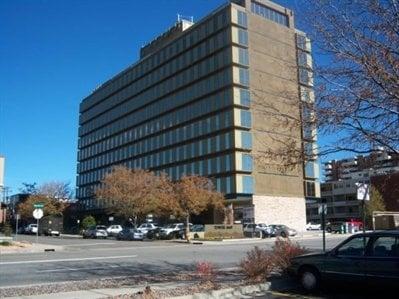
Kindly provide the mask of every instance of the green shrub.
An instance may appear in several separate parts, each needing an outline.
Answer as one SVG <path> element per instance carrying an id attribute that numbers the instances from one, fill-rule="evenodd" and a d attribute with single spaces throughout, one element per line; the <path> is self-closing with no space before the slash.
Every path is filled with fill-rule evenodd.
<path id="1" fill-rule="evenodd" d="M 4 229 L 2 229 L 5 236 L 10 237 L 12 233 L 12 229 L 9 223 L 7 221 L 5 224 L 4 222 L 3 228 Z"/>
<path id="2" fill-rule="evenodd" d="M 12 245 L 11 242 L 7 241 L 2 241 L 1 243 L 0 241 L 0 246 L 11 246 Z"/>
<path id="3" fill-rule="evenodd" d="M 83 219 L 82 224 L 81 223 L 83 229 L 87 229 L 92 226 L 95 226 L 96 225 L 96 221 L 94 217 L 90 215 L 88 216 L 87 216 Z"/>

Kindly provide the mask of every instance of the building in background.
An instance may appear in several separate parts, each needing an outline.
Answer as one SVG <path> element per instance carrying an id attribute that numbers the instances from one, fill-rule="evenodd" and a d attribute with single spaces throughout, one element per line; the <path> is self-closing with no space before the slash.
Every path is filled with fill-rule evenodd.
<path id="1" fill-rule="evenodd" d="M 101 179 L 114 165 L 124 165 L 130 168 L 143 168 L 158 172 L 165 172 L 175 181 L 183 175 L 196 174 L 212 178 L 217 189 L 225 194 L 227 202 L 234 205 L 236 220 L 275 223 L 282 223 L 300 230 L 305 228 L 305 198 L 319 197 L 319 173 L 317 162 L 311 159 L 302 165 L 284 171 L 274 160 L 258 160 L 253 157 L 292 141 L 300 150 L 304 149 L 312 155 L 316 152 L 316 129 L 309 120 L 306 126 L 287 129 L 285 121 L 267 117 L 258 111 L 256 103 L 271 106 L 281 113 L 296 119 L 312 119 L 312 111 L 308 107 L 314 103 L 310 42 L 305 33 L 295 30 L 293 12 L 267 0 L 251 1 L 247 0 L 225 4 L 194 24 L 191 20 L 180 19 L 175 25 L 140 50 L 140 60 L 103 84 L 81 102 L 80 106 L 77 177 L 77 197 L 84 213 L 102 213 L 111 202 L 97 201 L 93 195 Z M 203 222 L 213 221 L 212 216 Z"/>
<path id="2" fill-rule="evenodd" d="M 354 218 L 361 219 L 361 203 L 357 198 L 357 190 L 356 183 L 365 183 L 375 187 L 382 195 L 389 211 L 399 211 L 399 155 L 382 149 L 379 149 L 366 156 L 357 156 L 352 158 L 329 161 L 324 164 L 325 182 L 321 184 L 321 197 L 327 201 L 327 219 L 332 220 L 348 220 Z M 318 203 L 307 204 L 307 217 L 308 221 L 317 221 L 321 218 L 318 214 Z"/>

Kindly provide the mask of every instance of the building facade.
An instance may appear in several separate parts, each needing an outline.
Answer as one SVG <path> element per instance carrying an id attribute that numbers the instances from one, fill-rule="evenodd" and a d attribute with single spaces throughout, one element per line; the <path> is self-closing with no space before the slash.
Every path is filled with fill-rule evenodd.
<path id="1" fill-rule="evenodd" d="M 97 200 L 92 196 L 101 179 L 114 165 L 124 165 L 130 168 L 143 168 L 166 173 L 175 181 L 184 175 L 195 174 L 210 177 L 218 190 L 225 194 L 227 203 L 233 204 L 237 220 L 272 223 L 283 223 L 301 230 L 305 227 L 305 197 L 315 197 L 319 195 L 317 162 L 310 159 L 304 164 L 283 171 L 270 159 L 255 159 L 268 149 L 277 149 L 281 141 L 290 141 L 300 149 L 315 152 L 316 132 L 310 121 L 305 127 L 287 128 L 284 121 L 265 117 L 256 107 L 255 102 L 272 106 L 283 115 L 289 115 L 296 119 L 311 118 L 311 114 L 302 103 L 309 105 L 313 103 L 310 44 L 305 34 L 296 30 L 292 12 L 269 1 L 247 1 L 233 1 L 217 9 L 196 23 L 186 20 L 180 20 L 171 28 L 141 49 L 140 60 L 102 85 L 81 102 L 80 106 L 77 178 L 77 197 L 83 210 L 87 211 L 102 210 L 111 203 Z"/>
<path id="2" fill-rule="evenodd" d="M 399 166 L 399 155 L 387 151 L 383 149 L 379 149 L 369 155 L 363 156 L 362 155 L 346 159 L 328 161 L 324 164 L 325 182 L 321 184 L 321 197 L 327 202 L 327 219 L 333 221 L 342 221 L 352 219 L 362 219 L 361 201 L 357 200 L 357 188 L 356 183 L 362 183 L 369 184 L 379 190 L 386 202 L 388 210 L 393 211 L 397 211 L 398 203 L 399 198 L 394 197 L 398 194 L 398 188 L 396 184 L 398 182 Z M 309 221 L 319 221 L 320 217 L 318 214 L 318 203 L 307 204 L 307 217 Z"/>

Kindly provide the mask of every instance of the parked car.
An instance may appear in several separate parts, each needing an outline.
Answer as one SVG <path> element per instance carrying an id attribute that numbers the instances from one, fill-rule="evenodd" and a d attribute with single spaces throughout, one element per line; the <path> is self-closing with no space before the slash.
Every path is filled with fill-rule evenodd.
<path id="1" fill-rule="evenodd" d="M 179 236 L 179 231 L 184 230 L 184 226 L 185 227 L 183 223 L 173 223 L 175 224 L 170 224 L 163 227 L 160 231 L 160 237 L 163 239 L 169 239 L 178 238 Z"/>
<path id="2" fill-rule="evenodd" d="M 108 236 L 106 229 L 107 230 L 106 226 L 100 225 L 96 225 L 98 226 L 93 226 L 88 228 L 88 229 L 83 232 L 83 238 L 101 238 L 106 239 Z"/>
<path id="3" fill-rule="evenodd" d="M 43 231 L 44 235 L 49 236 L 60 236 L 60 231 L 51 229 L 52 228 L 48 228 L 48 229 Z"/>
<path id="4" fill-rule="evenodd" d="M 109 226 L 106 230 L 108 235 L 111 236 L 117 236 L 119 232 L 123 229 L 121 225 L 113 225 Z"/>
<path id="5" fill-rule="evenodd" d="M 330 233 L 337 233 L 341 232 L 342 228 L 345 224 L 344 222 L 340 221 L 339 222 L 335 222 L 327 223 L 326 227 L 326 231 Z"/>
<path id="6" fill-rule="evenodd" d="M 28 234 L 36 234 L 37 232 L 37 224 L 30 224 L 26 226 L 25 229 L 25 233 Z"/>
<path id="7" fill-rule="evenodd" d="M 156 228 L 148 230 L 148 231 L 145 236 L 148 239 L 160 239 L 161 235 L 160 237 L 160 232 L 162 228 L 160 227 L 156 227 Z"/>
<path id="8" fill-rule="evenodd" d="M 295 236 L 297 233 L 298 232 L 294 229 L 287 227 L 289 226 L 279 224 L 277 225 L 276 225 L 272 224 L 274 225 L 270 225 L 271 231 L 271 236 L 281 237 L 286 238 L 286 237 Z"/>
<path id="9" fill-rule="evenodd" d="M 267 225 L 263 223 L 258 224 L 252 223 L 248 223 L 250 224 L 245 224 L 243 228 L 244 234 L 248 235 L 249 234 L 253 235 L 254 234 L 258 235 L 263 238 L 270 237 L 272 232 L 272 228 Z"/>
<path id="10" fill-rule="evenodd" d="M 291 259 L 291 265 L 288 272 L 299 278 L 302 285 L 306 290 L 311 291 L 317 289 L 323 281 L 340 281 L 349 285 L 353 283 L 363 283 L 363 285 L 390 286 L 397 286 L 399 282 L 399 230 L 394 231 L 388 231 L 372 232 L 363 234 L 361 233 L 351 236 L 327 253 L 302 255 Z"/>
<path id="11" fill-rule="evenodd" d="M 158 226 L 153 223 L 145 223 L 141 224 L 138 228 L 139 231 L 142 232 L 145 236 L 149 230 L 154 230 L 152 229 L 158 228 L 156 227 Z"/>
<path id="12" fill-rule="evenodd" d="M 310 231 L 311 230 L 321 230 L 321 224 L 314 223 L 310 222 L 309 221 L 306 225 L 306 230 Z"/>
<path id="13" fill-rule="evenodd" d="M 131 240 L 129 241 L 136 240 L 141 240 L 141 242 L 144 238 L 144 234 L 140 231 L 138 229 L 130 228 L 124 228 L 116 235 L 117 240 Z"/>

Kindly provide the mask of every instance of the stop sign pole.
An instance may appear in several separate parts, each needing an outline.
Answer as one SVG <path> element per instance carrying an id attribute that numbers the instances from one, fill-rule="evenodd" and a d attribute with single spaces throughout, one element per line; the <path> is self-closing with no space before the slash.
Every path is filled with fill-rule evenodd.
<path id="1" fill-rule="evenodd" d="M 39 225 L 39 221 L 43 216 L 43 211 L 44 205 L 41 203 L 37 203 L 33 205 L 35 206 L 34 207 L 33 216 L 37 221 L 37 226 L 36 239 L 36 243 L 38 243 Z"/>

